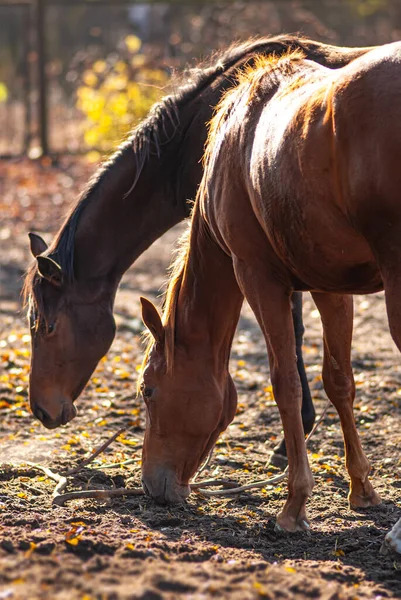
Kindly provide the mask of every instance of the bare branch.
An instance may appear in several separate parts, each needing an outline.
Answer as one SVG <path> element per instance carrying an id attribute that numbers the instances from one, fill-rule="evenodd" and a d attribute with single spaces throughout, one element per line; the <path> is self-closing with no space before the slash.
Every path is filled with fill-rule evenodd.
<path id="1" fill-rule="evenodd" d="M 77 473 L 93 461 L 96 457 L 107 449 L 107 447 L 111 445 L 116 439 L 120 435 L 126 431 L 130 427 L 124 427 L 120 429 L 107 440 L 86 459 L 81 462 L 80 464 L 66 472 L 65 476 L 69 476 Z"/>

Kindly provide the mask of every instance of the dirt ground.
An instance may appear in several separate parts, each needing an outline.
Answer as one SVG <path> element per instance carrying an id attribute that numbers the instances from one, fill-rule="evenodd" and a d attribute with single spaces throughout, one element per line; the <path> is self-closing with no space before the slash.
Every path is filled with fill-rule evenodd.
<path id="1" fill-rule="evenodd" d="M 155 299 L 164 280 L 171 249 L 182 226 L 160 239 L 124 277 L 115 307 L 118 326 L 116 340 L 77 403 L 80 415 L 70 424 L 50 433 L 31 417 L 27 400 L 29 335 L 19 296 L 22 274 L 29 261 L 27 231 L 37 230 L 50 240 L 68 206 L 84 184 L 93 168 L 77 160 L 56 165 L 0 162 L 0 299 L 1 303 L 0 346 L 0 599 L 125 599 L 226 598 L 244 600 L 255 598 L 314 598 L 324 600 L 401 597 L 401 558 L 379 554 L 384 535 L 400 517 L 401 471 L 401 359 L 389 336 L 383 294 L 357 297 L 353 357 L 357 386 L 355 413 L 364 447 L 372 463 L 372 479 L 384 503 L 375 509 L 356 512 L 348 509 L 343 443 L 337 414 L 331 409 L 310 442 L 309 454 L 316 485 L 309 504 L 310 534 L 283 535 L 274 531 L 275 516 L 287 496 L 285 483 L 230 498 L 206 499 L 193 493 L 183 508 L 160 508 L 144 497 L 121 498 L 112 501 L 76 500 L 60 507 L 50 504 L 55 482 L 25 462 L 30 461 L 62 472 L 76 464 L 123 425 L 132 424 L 131 430 L 122 436 L 89 466 L 69 481 L 69 490 L 139 486 L 141 441 L 144 427 L 143 402 L 135 397 L 135 384 L 141 357 L 139 294 Z M 281 424 L 272 396 L 264 342 L 249 308 L 244 307 L 231 356 L 231 369 L 240 395 L 236 419 L 219 440 L 207 477 L 226 476 L 244 484 L 278 472 L 268 464 L 270 452 L 281 436 Z M 320 375 L 322 352 L 320 319 L 309 295 L 304 295 L 305 361 L 318 415 L 326 403 Z M 110 466 L 134 458 L 130 465 Z"/>

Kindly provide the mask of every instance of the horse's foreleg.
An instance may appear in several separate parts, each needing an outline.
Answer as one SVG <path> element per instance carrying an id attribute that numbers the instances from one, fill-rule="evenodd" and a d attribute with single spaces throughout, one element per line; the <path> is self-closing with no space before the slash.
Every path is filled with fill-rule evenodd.
<path id="1" fill-rule="evenodd" d="M 302 312 L 302 292 L 294 292 L 291 299 L 292 315 L 295 335 L 297 362 L 297 368 L 301 383 L 302 389 L 302 406 L 301 411 L 304 433 L 307 434 L 312 430 L 315 420 L 315 411 L 304 366 L 302 350 L 304 330 Z M 287 461 L 287 453 L 284 438 L 275 448 L 270 460 L 271 464 L 275 466 L 285 468 Z"/>
<path id="2" fill-rule="evenodd" d="M 322 319 L 324 336 L 323 381 L 326 393 L 338 412 L 340 419 L 344 438 L 346 458 L 346 466 L 351 480 L 349 496 L 350 505 L 354 507 L 366 507 L 380 504 L 380 499 L 369 480 L 370 464 L 362 448 L 353 413 L 353 404 L 355 396 L 355 387 L 351 363 L 351 347 L 353 323 L 353 301 L 352 296 L 330 294 L 312 293 Z"/>
<path id="3" fill-rule="evenodd" d="M 312 491 L 314 483 L 307 456 L 301 414 L 302 392 L 300 380 L 297 369 L 294 328 L 291 316 L 290 296 L 287 291 L 273 279 L 269 280 L 265 278 L 266 264 L 251 264 L 234 259 L 234 268 L 240 288 L 247 299 L 263 331 L 269 356 L 272 385 L 275 399 L 279 409 L 283 425 L 289 462 L 288 499 L 277 520 L 279 526 L 286 531 L 296 531 L 308 528 L 306 513 L 306 502 Z"/>

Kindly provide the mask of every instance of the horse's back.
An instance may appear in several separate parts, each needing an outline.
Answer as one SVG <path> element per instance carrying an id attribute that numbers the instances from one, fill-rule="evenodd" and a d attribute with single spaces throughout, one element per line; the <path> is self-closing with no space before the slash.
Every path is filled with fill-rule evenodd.
<path id="1" fill-rule="evenodd" d="M 363 206 L 364 199 L 352 190 L 357 179 L 374 181 L 382 166 L 382 160 L 376 149 L 393 144 L 393 150 L 401 144 L 401 135 L 396 134 L 401 124 L 398 107 L 392 108 L 386 95 L 389 88 L 392 101 L 401 97 L 401 79 L 398 74 L 401 57 L 401 44 L 397 43 L 374 51 L 335 72 L 303 60 L 296 76 L 289 78 L 288 85 L 282 83 L 273 91 L 264 85 L 261 77 L 259 89 L 251 85 L 234 95 L 219 128 L 209 164 L 210 195 L 215 198 L 214 221 L 228 249 L 237 256 L 245 246 L 248 253 L 257 245 L 261 250 L 264 235 L 266 248 L 265 254 L 281 265 L 294 286 L 325 291 L 347 291 L 353 293 L 375 291 L 381 287 L 381 280 L 369 241 L 352 214 L 355 201 Z M 392 131 L 391 120 L 397 118 L 396 132 Z M 239 227 L 248 234 L 238 235 Z"/>

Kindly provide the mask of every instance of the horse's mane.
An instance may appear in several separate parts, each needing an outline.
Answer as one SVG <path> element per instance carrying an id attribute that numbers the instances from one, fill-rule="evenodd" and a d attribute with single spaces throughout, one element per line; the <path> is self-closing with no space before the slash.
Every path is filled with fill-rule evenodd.
<path id="1" fill-rule="evenodd" d="M 236 76 L 236 84 L 228 89 L 224 94 L 216 107 L 214 115 L 208 125 L 208 135 L 203 160 L 204 168 L 207 168 L 213 149 L 213 144 L 222 125 L 230 115 L 232 111 L 245 92 L 247 95 L 247 104 L 250 104 L 258 95 L 261 82 L 267 78 L 271 81 L 277 82 L 282 75 L 287 76 L 296 73 L 299 63 L 306 58 L 305 53 L 302 48 L 298 48 L 294 49 L 290 47 L 287 52 L 281 55 L 274 53 L 270 55 L 261 55 L 255 58 L 252 64 L 247 64 L 242 68 L 238 69 Z M 293 85 L 298 85 L 298 79 Z"/>
<path id="2" fill-rule="evenodd" d="M 173 366 L 175 342 L 175 322 L 177 303 L 179 294 L 186 270 L 189 252 L 189 244 L 193 221 L 189 218 L 187 221 L 187 228 L 178 240 L 176 254 L 169 268 L 169 282 L 163 300 L 163 307 L 162 322 L 165 330 L 164 353 L 166 364 L 166 371 L 171 372 Z M 145 332 L 144 339 L 146 346 L 142 366 L 142 371 L 147 361 L 154 344 L 154 338 L 150 332 Z M 138 392 L 142 379 L 138 378 Z"/>
<path id="3" fill-rule="evenodd" d="M 178 299 L 182 284 L 189 268 L 189 254 L 194 251 L 191 247 L 191 240 L 196 239 L 195 247 L 198 252 L 203 244 L 199 242 L 206 236 L 211 236 L 208 227 L 201 215 L 202 211 L 199 200 L 201 193 L 201 189 L 199 189 L 194 204 L 192 214 L 187 220 L 187 226 L 184 232 L 179 239 L 177 244 L 175 256 L 169 268 L 169 276 L 168 285 L 163 298 L 163 303 L 162 322 L 164 327 L 165 337 L 163 350 L 167 373 L 171 373 L 173 368 L 175 347 L 176 315 Z M 154 338 L 150 332 L 144 333 L 145 348 L 145 352 L 142 364 L 142 371 L 148 360 L 149 355 L 154 345 Z M 138 380 L 138 393 L 141 383 L 141 377 Z M 201 218 L 193 218 L 199 216 Z"/>
<path id="4" fill-rule="evenodd" d="M 193 228 L 197 225 L 199 235 L 208 235 L 202 219 L 195 226 L 195 220 L 190 218 L 186 230 L 179 240 L 176 255 L 169 269 L 169 283 L 164 298 L 162 320 L 165 332 L 164 353 L 167 373 L 172 371 L 174 359 L 176 314 L 177 303 L 182 283 L 187 269 L 191 235 Z M 281 73 L 289 74 L 295 72 L 294 62 L 302 60 L 305 56 L 302 50 L 296 49 L 288 52 L 282 56 L 273 55 L 269 56 L 264 55 L 257 58 L 252 65 L 247 65 L 236 73 L 237 87 L 231 88 L 225 93 L 216 110 L 216 115 L 209 124 L 210 128 L 206 150 L 206 157 L 210 151 L 209 146 L 213 144 L 214 132 L 218 126 L 219 121 L 226 110 L 226 105 L 232 103 L 232 98 L 241 93 L 241 87 L 248 84 L 257 85 L 261 78 L 268 74 L 273 75 L 277 70 Z M 142 367 L 146 365 L 150 353 L 154 344 L 153 336 L 147 332 L 144 337 L 147 342 Z M 199 199 L 205 189 L 205 183 L 206 177 L 203 177 L 195 202 L 194 211 L 200 210 Z M 142 383 L 139 377 L 138 386 Z"/>
<path id="5" fill-rule="evenodd" d="M 332 50 L 323 44 L 292 35 L 280 35 L 280 36 L 252 39 L 240 44 L 235 44 L 223 52 L 217 53 L 206 63 L 188 71 L 178 82 L 179 87 L 175 92 L 154 105 L 146 119 L 134 129 L 127 139 L 109 159 L 99 168 L 67 215 L 64 222 L 47 252 L 61 267 L 64 281 L 71 283 L 74 279 L 74 243 L 76 230 L 82 213 L 89 203 L 94 199 L 112 170 L 128 158 L 134 161 L 135 168 L 131 187 L 127 193 L 132 191 L 149 156 L 155 154 L 160 156 L 163 145 L 168 143 L 179 126 L 179 110 L 195 99 L 220 76 L 230 77 L 229 71 L 248 56 L 251 61 L 253 53 L 281 53 L 290 49 L 303 48 L 323 60 L 329 60 Z M 29 299 L 38 277 L 36 261 L 28 270 L 24 281 L 23 294 L 25 299 Z M 333 62 L 342 59 L 333 51 Z M 177 86 L 177 80 L 173 80 L 172 87 Z M 167 129 L 174 131 L 168 135 Z"/>

